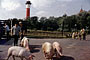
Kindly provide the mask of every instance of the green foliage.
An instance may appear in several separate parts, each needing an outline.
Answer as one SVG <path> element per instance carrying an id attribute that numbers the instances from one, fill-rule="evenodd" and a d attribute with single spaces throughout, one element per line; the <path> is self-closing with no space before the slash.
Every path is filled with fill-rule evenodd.
<path id="1" fill-rule="evenodd" d="M 62 17 L 58 17 L 50 16 L 49 18 L 43 17 L 42 16 L 39 20 L 37 16 L 32 17 L 27 19 L 28 24 L 27 22 L 28 25 L 27 25 L 29 29 L 36 30 L 41 30 L 52 31 L 56 31 L 56 30 L 60 31 L 64 30 L 62 31 L 67 31 L 71 32 L 76 30 L 80 30 L 81 28 L 85 28 L 86 30 L 87 26 L 90 31 L 90 12 L 85 11 L 80 13 L 79 13 L 76 15 L 67 16 L 65 13 Z"/>

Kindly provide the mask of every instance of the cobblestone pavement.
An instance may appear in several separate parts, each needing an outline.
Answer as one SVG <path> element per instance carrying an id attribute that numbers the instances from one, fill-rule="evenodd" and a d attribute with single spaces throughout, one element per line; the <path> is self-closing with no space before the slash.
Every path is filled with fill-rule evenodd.
<path id="1" fill-rule="evenodd" d="M 33 47 L 32 51 L 33 49 L 32 54 L 35 55 L 34 60 L 46 60 L 42 51 L 41 46 L 43 43 L 47 41 L 53 43 L 54 41 L 58 41 L 61 45 L 63 49 L 63 54 L 64 56 L 60 58 L 62 59 L 56 59 L 54 56 L 53 60 L 90 60 L 90 42 L 89 38 L 90 40 L 90 35 L 87 36 L 87 41 L 81 40 L 82 41 L 78 40 L 73 39 L 75 40 L 69 39 L 34 39 L 30 38 L 29 43 L 31 47 Z M 0 45 L 0 60 L 2 60 L 6 59 L 7 55 L 7 51 L 9 47 L 13 45 L 12 41 L 13 43 L 13 40 L 11 40 L 4 45 Z M 9 60 L 12 60 L 12 58 L 11 56 Z M 16 60 L 21 60 L 18 58 L 16 58 Z"/>

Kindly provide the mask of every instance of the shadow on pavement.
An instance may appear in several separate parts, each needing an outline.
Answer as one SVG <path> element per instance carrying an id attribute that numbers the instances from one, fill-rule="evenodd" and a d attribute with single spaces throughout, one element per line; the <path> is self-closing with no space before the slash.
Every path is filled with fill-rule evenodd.
<path id="1" fill-rule="evenodd" d="M 30 49 L 31 54 L 32 53 L 39 52 L 41 47 L 41 45 L 29 45 Z"/>
<path id="2" fill-rule="evenodd" d="M 63 56 L 60 58 L 53 57 L 53 60 L 76 60 L 72 57 L 68 56 Z"/>
<path id="3" fill-rule="evenodd" d="M 0 39 L 0 45 L 2 45 L 8 41 L 5 39 Z"/>
<path id="4" fill-rule="evenodd" d="M 2 51 L 0 51 L 0 52 L 4 52 Z"/>

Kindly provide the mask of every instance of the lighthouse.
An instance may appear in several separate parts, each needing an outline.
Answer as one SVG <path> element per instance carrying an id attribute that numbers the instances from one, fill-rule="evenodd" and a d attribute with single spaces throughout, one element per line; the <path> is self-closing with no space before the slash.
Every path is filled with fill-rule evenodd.
<path id="1" fill-rule="evenodd" d="M 30 8 L 31 2 L 28 0 L 26 2 L 26 19 L 30 17 Z"/>

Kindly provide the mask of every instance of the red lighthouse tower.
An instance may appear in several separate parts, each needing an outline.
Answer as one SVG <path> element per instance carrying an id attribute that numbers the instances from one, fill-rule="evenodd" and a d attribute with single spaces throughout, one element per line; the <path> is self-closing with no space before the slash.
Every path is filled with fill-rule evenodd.
<path id="1" fill-rule="evenodd" d="M 28 0 L 26 2 L 26 20 L 29 16 L 30 18 L 30 8 L 31 2 Z"/>

